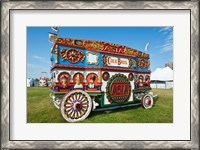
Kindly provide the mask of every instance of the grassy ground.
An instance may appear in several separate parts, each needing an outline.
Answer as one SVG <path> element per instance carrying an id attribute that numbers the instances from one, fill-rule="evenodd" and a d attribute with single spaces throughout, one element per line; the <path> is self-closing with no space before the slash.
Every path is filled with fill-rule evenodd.
<path id="1" fill-rule="evenodd" d="M 154 94 L 158 94 L 159 98 L 151 109 L 145 109 L 140 106 L 124 108 L 121 108 L 113 110 L 96 112 L 91 112 L 89 116 L 84 120 L 80 122 L 85 123 L 172 123 L 173 121 L 173 90 L 171 89 L 153 89 Z M 60 111 L 54 105 L 50 103 L 50 99 L 49 95 L 50 91 L 48 87 L 39 87 L 35 86 L 37 87 L 28 87 L 27 90 L 27 108 L 28 112 L 27 117 L 28 123 L 66 123 L 66 122 L 62 117 Z"/>

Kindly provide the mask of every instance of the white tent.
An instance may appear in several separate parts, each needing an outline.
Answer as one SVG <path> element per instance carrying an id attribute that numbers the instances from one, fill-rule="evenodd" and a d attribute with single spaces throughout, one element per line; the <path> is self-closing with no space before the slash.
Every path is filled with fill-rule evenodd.
<path id="1" fill-rule="evenodd" d="M 29 78 L 27 80 L 27 87 L 35 86 L 34 85 L 34 80 Z"/>
<path id="2" fill-rule="evenodd" d="M 173 70 L 171 68 L 167 67 L 163 68 L 158 68 L 153 72 L 151 74 L 151 87 L 154 88 L 172 88 L 173 86 Z"/>

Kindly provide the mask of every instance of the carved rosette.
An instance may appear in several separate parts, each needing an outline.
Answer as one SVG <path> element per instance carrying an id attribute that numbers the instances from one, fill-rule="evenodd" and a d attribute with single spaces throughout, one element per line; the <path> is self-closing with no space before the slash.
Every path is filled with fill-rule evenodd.
<path id="1" fill-rule="evenodd" d="M 137 65 L 142 68 L 144 68 L 149 67 L 150 63 L 148 59 L 148 61 L 143 59 L 139 59 L 141 60 L 137 60 Z"/>
<path id="2" fill-rule="evenodd" d="M 72 49 L 67 49 L 69 50 L 65 49 L 63 49 L 60 51 L 60 55 L 62 58 L 62 60 L 67 60 L 72 63 L 77 63 L 79 61 L 83 61 L 84 59 L 84 53 L 78 50 Z"/>

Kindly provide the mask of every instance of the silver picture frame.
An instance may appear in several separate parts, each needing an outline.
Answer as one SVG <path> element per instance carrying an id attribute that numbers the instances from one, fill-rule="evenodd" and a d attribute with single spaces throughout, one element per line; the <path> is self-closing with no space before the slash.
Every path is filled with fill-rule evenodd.
<path id="1" fill-rule="evenodd" d="M 199 149 L 199 1 L 192 0 L 194 1 L 114 1 L 56 1 L 58 2 L 50 1 L 46 2 L 38 1 L 23 1 L 19 2 L 15 1 L 2 1 L 1 4 L 1 148 L 4 149 L 81 149 L 85 148 L 90 149 L 178 149 Z M 10 20 L 9 15 L 11 10 L 16 10 L 19 9 L 143 9 L 169 9 L 167 10 L 177 9 L 190 10 L 191 16 L 191 84 L 191 140 L 187 141 L 173 141 L 173 139 L 169 141 L 14 141 L 10 140 L 10 126 L 9 122 L 10 112 L 9 113 L 10 96 L 11 94 L 9 89 L 12 85 L 10 82 L 10 51 L 9 47 L 10 31 L 9 27 L 10 25 Z"/>

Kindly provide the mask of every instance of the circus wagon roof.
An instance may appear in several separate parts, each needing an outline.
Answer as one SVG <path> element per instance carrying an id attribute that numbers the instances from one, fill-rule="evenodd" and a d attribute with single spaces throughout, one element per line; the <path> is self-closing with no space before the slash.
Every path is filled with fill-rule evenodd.
<path id="1" fill-rule="evenodd" d="M 60 45 L 65 46 L 67 46 L 75 48 L 79 48 L 93 51 L 98 52 L 110 54 L 115 54 L 123 56 L 133 57 L 142 58 L 149 58 L 149 54 L 142 52 L 133 48 L 131 48 L 127 46 L 106 42 L 94 40 L 86 40 L 80 39 L 64 38 L 60 38 L 60 37 L 56 39 L 54 46 L 52 50 L 52 52 L 54 51 L 56 47 Z"/>

